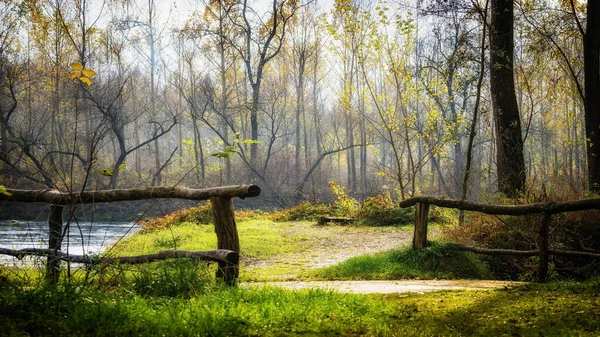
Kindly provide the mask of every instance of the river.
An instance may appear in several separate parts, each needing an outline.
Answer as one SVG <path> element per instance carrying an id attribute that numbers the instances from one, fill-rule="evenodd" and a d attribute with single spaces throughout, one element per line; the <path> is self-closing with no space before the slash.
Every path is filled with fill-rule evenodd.
<path id="1" fill-rule="evenodd" d="M 106 223 L 97 222 L 93 223 L 71 223 L 69 233 L 63 240 L 62 247 L 62 251 L 67 251 L 71 254 L 78 255 L 88 254 L 89 255 L 100 253 L 123 237 L 131 235 L 139 230 L 139 226 L 133 223 Z M 30 248 L 48 248 L 48 222 L 28 221 L 0 220 L 0 247 L 5 248 L 17 249 Z M 0 264 L 9 265 L 20 265 L 17 259 L 9 256 L 0 255 Z"/>

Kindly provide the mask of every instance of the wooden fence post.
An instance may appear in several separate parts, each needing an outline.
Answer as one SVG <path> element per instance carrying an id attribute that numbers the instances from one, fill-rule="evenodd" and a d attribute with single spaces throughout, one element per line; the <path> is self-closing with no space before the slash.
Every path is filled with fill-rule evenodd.
<path id="1" fill-rule="evenodd" d="M 51 205 L 48 224 L 49 224 L 49 243 L 48 248 L 54 252 L 61 250 L 63 223 L 62 215 L 63 211 L 63 206 L 57 205 Z M 47 256 L 46 273 L 46 277 L 49 283 L 55 285 L 58 283 L 60 272 L 60 259 L 56 258 L 56 254 L 51 253 Z"/>
<path id="2" fill-rule="evenodd" d="M 421 249 L 427 247 L 427 236 L 428 214 L 430 205 L 426 203 L 417 202 L 416 205 L 416 216 L 414 232 L 413 243 L 413 250 Z"/>
<path id="3" fill-rule="evenodd" d="M 234 209 L 233 200 L 229 197 L 212 197 L 210 199 L 212 206 L 212 212 L 214 225 L 218 243 L 218 249 L 225 249 L 233 251 L 239 254 L 240 252 L 239 238 L 234 215 Z M 237 262 L 234 264 L 230 263 L 219 263 L 219 267 L 217 271 L 217 278 L 222 280 L 229 285 L 234 285 L 239 275 L 239 266 Z"/>
<path id="4" fill-rule="evenodd" d="M 547 280 L 549 253 L 548 235 L 549 231 L 549 226 L 551 218 L 551 214 L 543 211 L 539 231 L 538 245 L 539 247 L 539 262 L 537 279 L 536 281 L 540 283 L 545 283 Z"/>

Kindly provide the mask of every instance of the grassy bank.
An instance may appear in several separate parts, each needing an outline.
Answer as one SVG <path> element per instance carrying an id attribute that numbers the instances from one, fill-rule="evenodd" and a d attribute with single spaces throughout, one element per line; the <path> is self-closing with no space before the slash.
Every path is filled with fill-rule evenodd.
<path id="1" fill-rule="evenodd" d="M 91 335 L 96 336 L 136 335 L 153 336 L 276 336 L 287 335 L 320 336 L 324 335 L 417 336 L 597 336 L 600 331 L 600 280 L 580 284 L 566 283 L 527 286 L 508 290 L 385 295 L 376 296 L 341 294 L 321 290 L 289 291 L 273 288 L 243 289 L 226 289 L 215 286 L 207 286 L 200 291 L 180 292 L 175 296 L 142 294 L 127 287 L 120 287 L 109 290 L 89 286 L 83 287 L 63 285 L 57 289 L 21 287 L 4 282 L 0 284 L 0 324 L 3 336 L 30 336 L 56 335 L 67 336 Z"/>
<path id="2" fill-rule="evenodd" d="M 365 255 L 349 259 L 331 267 L 325 268 L 316 272 L 316 277 L 333 280 L 347 280 L 351 279 L 374 280 L 421 279 L 458 279 L 462 278 L 477 279 L 493 279 L 492 275 L 473 253 L 461 251 L 450 244 L 435 242 L 430 246 L 416 252 L 410 247 L 395 249 L 382 253 Z"/>
<path id="3" fill-rule="evenodd" d="M 238 222 L 241 251 L 241 279 L 245 281 L 263 281 L 305 279 L 314 277 L 314 268 L 322 266 L 328 266 L 355 256 L 377 251 L 405 245 L 409 243 L 412 229 L 408 227 L 384 226 L 376 227 L 354 226 L 315 226 L 314 222 L 303 221 L 285 222 L 276 222 L 268 220 L 247 220 Z M 217 245 L 213 226 L 186 222 L 179 225 L 157 230 L 137 234 L 124 240 L 114 247 L 110 254 L 131 255 L 154 253 L 167 249 L 204 250 L 216 249 Z"/>

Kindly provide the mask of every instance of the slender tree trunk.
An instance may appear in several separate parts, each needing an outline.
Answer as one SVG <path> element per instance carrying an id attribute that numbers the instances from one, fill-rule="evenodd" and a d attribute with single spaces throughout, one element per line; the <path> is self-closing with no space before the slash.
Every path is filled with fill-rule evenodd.
<path id="1" fill-rule="evenodd" d="M 305 53 L 302 49 L 299 56 L 298 81 L 296 91 L 297 96 L 296 103 L 295 126 L 295 152 L 294 175 L 294 179 L 296 183 L 299 182 L 301 171 L 301 115 L 303 114 L 304 106 L 304 85 L 305 59 Z"/>
<path id="2" fill-rule="evenodd" d="M 260 92 L 260 82 L 251 85 L 252 89 L 252 100 L 250 113 L 251 135 L 251 139 L 258 142 L 258 112 Z M 257 169 L 258 159 L 258 145 L 255 141 L 250 144 L 251 161 L 250 161 L 253 168 Z"/>

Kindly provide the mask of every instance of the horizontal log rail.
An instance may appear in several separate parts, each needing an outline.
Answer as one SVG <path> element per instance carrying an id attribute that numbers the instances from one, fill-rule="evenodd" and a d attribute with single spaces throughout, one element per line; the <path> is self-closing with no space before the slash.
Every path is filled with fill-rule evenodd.
<path id="1" fill-rule="evenodd" d="M 97 191 L 89 191 L 69 193 L 56 190 L 34 190 L 6 189 L 7 194 L 0 194 L 0 200 L 4 200 L 20 202 L 44 202 L 58 205 L 81 204 L 87 204 L 109 202 L 164 198 L 172 198 L 192 200 L 206 200 L 216 197 L 223 197 L 227 198 L 238 197 L 242 199 L 249 197 L 255 197 L 259 195 L 261 191 L 259 187 L 255 185 L 235 185 L 198 189 L 194 189 L 174 186 L 168 187 L 156 187 L 129 189 L 120 189 Z"/>
<path id="2" fill-rule="evenodd" d="M 428 204 L 446 208 L 450 208 L 467 211 L 474 211 L 487 214 L 498 215 L 525 215 L 543 213 L 554 214 L 558 213 L 588 210 L 600 210 L 600 198 L 588 199 L 574 201 L 537 203 L 522 205 L 496 205 L 473 202 L 461 200 L 449 199 L 445 199 L 433 197 L 422 196 L 407 199 L 400 202 L 399 205 L 402 208 L 414 206 L 418 203 Z"/>
<path id="3" fill-rule="evenodd" d="M 222 249 L 207 251 L 168 250 L 152 254 L 129 256 L 106 257 L 108 256 L 97 257 L 88 255 L 71 255 L 61 251 L 56 251 L 49 249 L 28 248 L 17 250 L 4 248 L 0 248 L 0 254 L 16 257 L 20 260 L 27 256 L 40 256 L 44 257 L 53 256 L 62 261 L 76 263 L 80 263 L 89 265 L 110 264 L 140 264 L 176 258 L 187 258 L 232 265 L 237 265 L 239 261 L 239 254 L 233 251 Z"/>
<path id="4" fill-rule="evenodd" d="M 496 249 L 484 248 L 460 244 L 455 244 L 456 247 L 462 250 L 466 251 L 470 251 L 476 253 L 490 255 L 499 255 L 522 256 L 530 257 L 533 256 L 537 256 L 540 254 L 540 250 L 523 250 L 501 249 Z M 579 257 L 600 258 L 600 253 L 578 251 L 558 250 L 553 249 L 549 249 L 548 253 L 552 255 L 564 256 Z"/>

